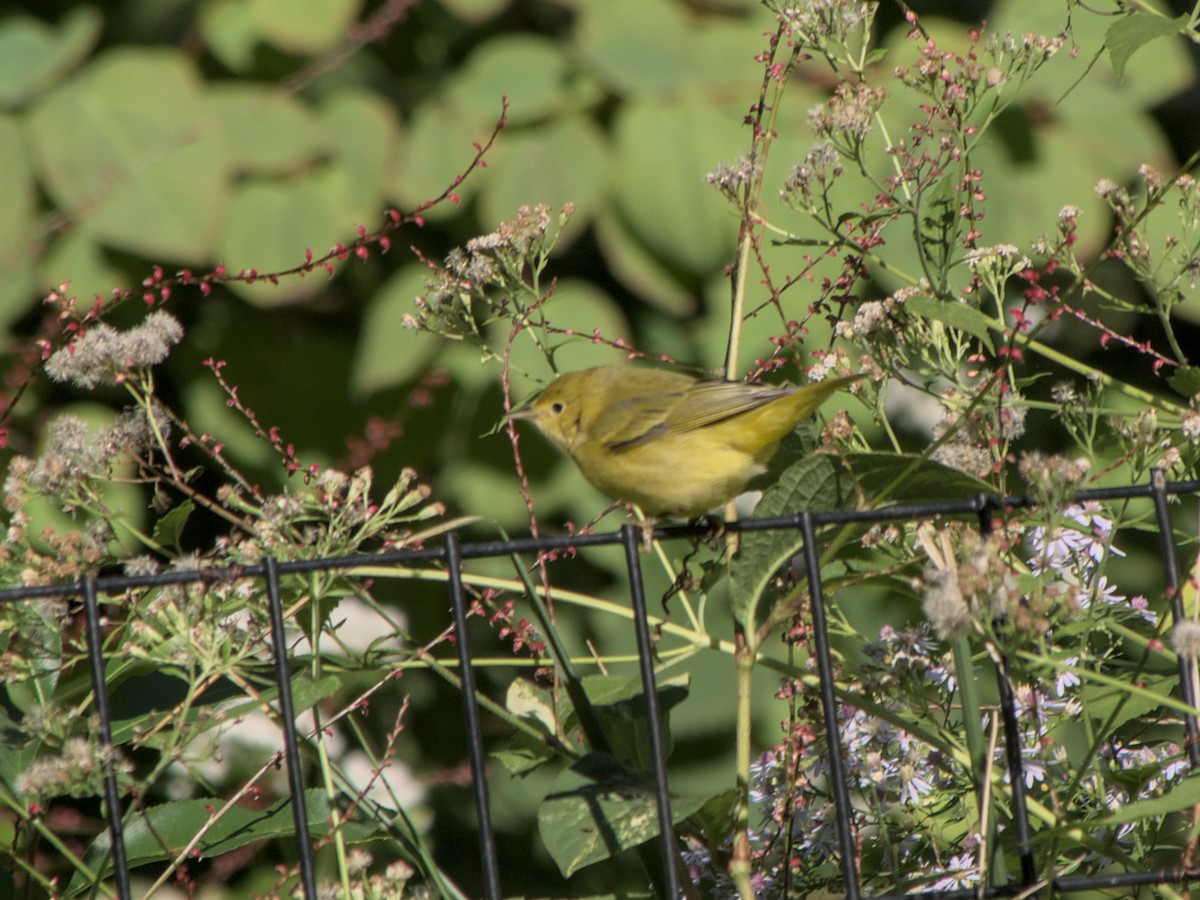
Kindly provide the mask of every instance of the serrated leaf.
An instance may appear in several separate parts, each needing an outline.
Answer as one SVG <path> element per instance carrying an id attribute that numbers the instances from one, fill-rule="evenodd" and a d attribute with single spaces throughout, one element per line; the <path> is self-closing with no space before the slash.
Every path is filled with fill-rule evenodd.
<path id="1" fill-rule="evenodd" d="M 995 493 L 989 484 L 971 475 L 931 460 L 915 456 L 883 453 L 846 454 L 845 459 L 853 471 L 858 485 L 868 497 L 889 501 L 966 499 L 982 493 Z"/>
<path id="2" fill-rule="evenodd" d="M 1110 684 L 1085 680 L 1081 698 L 1084 710 L 1093 721 L 1104 722 L 1110 731 L 1114 731 L 1126 723 L 1160 708 L 1161 704 L 1156 701 L 1154 695 L 1159 694 L 1165 696 L 1171 695 L 1178 683 L 1178 676 L 1151 677 L 1143 675 L 1140 682 L 1148 691 L 1135 693 Z"/>
<path id="3" fill-rule="evenodd" d="M 1106 33 L 1105 44 L 1108 48 L 1114 72 L 1118 80 L 1123 80 L 1126 66 L 1133 54 L 1144 45 L 1156 39 L 1179 34 L 1188 26 L 1189 16 L 1182 15 L 1174 19 L 1170 19 L 1144 12 L 1136 12 L 1118 20 L 1111 25 Z"/>
<path id="4" fill-rule="evenodd" d="M 955 302 L 944 302 L 927 296 L 917 295 L 908 299 L 904 305 L 906 310 L 917 316 L 941 322 L 953 328 L 971 335 L 980 340 L 990 352 L 994 350 L 992 339 L 992 324 L 990 319 L 974 307 Z"/>
<path id="5" fill-rule="evenodd" d="M 817 454 L 805 457 L 789 467 L 765 493 L 753 515 L 754 519 L 768 518 L 808 511 L 816 512 L 842 508 L 849 506 L 854 492 L 854 485 L 849 473 L 835 457 Z M 748 630 L 753 629 L 762 593 L 780 565 L 794 554 L 802 543 L 798 532 L 778 530 L 769 532 L 756 532 L 745 535 L 740 549 L 731 566 L 731 586 L 734 616 Z"/>
<path id="6" fill-rule="evenodd" d="M 592 753 L 560 775 L 553 790 L 538 808 L 538 825 L 542 840 L 564 876 L 568 877 L 583 867 L 603 860 L 658 836 L 660 830 L 653 783 L 647 776 L 607 755 Z M 699 810 L 708 798 L 673 796 L 671 800 L 672 821 L 679 822 Z"/>

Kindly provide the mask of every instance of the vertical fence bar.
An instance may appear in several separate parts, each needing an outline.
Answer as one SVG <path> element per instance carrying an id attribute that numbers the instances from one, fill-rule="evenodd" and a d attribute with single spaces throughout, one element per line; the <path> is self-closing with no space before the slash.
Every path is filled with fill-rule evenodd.
<path id="1" fill-rule="evenodd" d="M 856 845 L 853 823 L 853 815 L 846 778 L 834 686 L 834 674 L 825 613 L 819 554 L 817 550 L 815 523 L 812 512 L 803 512 L 800 521 L 809 585 L 812 610 L 812 623 L 821 699 L 828 736 L 829 754 L 829 773 L 838 827 L 839 851 L 841 855 L 847 900 L 856 900 L 860 895 L 859 875 L 856 863 Z"/>
<path id="2" fill-rule="evenodd" d="M 998 648 L 995 664 L 1001 717 L 1004 727 L 1005 753 L 1012 795 L 1013 817 L 1017 840 L 1022 885 L 1032 884 L 1038 879 L 1030 843 L 1031 833 L 1026 802 L 1026 791 L 1021 743 L 1015 696 L 1007 661 L 1002 649 Z M 995 509 L 995 500 L 990 496 L 982 493 L 978 498 L 978 526 L 981 537 L 986 541 L 993 532 L 992 516 Z"/>
<path id="3" fill-rule="evenodd" d="M 660 828 L 660 846 L 663 874 L 669 898 L 675 900 L 680 896 L 681 888 L 665 758 L 665 744 L 662 732 L 653 661 L 653 648 L 650 636 L 640 561 L 641 528 L 626 523 L 621 529 L 621 537 L 625 552 L 638 651 L 638 658 L 643 690 Z"/>
<path id="4" fill-rule="evenodd" d="M 84 600 L 89 666 L 99 724 L 98 735 L 101 752 L 104 756 L 104 784 L 105 814 L 110 836 L 114 879 L 118 897 L 127 900 L 132 896 L 123 828 L 120 796 L 115 774 L 116 752 L 113 742 L 111 726 L 112 719 L 106 683 L 97 588 L 94 575 L 81 579 L 80 592 Z"/>
<path id="5" fill-rule="evenodd" d="M 462 561 L 460 542 L 456 533 L 450 531 L 446 538 L 446 559 L 456 634 L 456 645 L 460 667 L 460 675 L 474 796 L 480 833 L 479 842 L 487 900 L 499 900 L 501 893 L 497 854 L 490 810 L 480 718 L 477 702 L 477 685 L 469 647 L 466 600 L 461 571 Z"/>
<path id="6" fill-rule="evenodd" d="M 1154 468 L 1151 474 L 1151 486 L 1160 540 L 1167 591 L 1171 603 L 1173 624 L 1177 624 L 1186 618 L 1180 590 L 1180 575 L 1166 493 L 1166 474 L 1162 468 Z M 1189 713 L 1184 716 L 1187 755 L 1192 769 L 1200 768 L 1200 729 L 1195 715 Z M 1180 692 L 1183 700 L 1189 706 L 1195 708 L 1197 701 L 1192 676 L 1196 661 L 1179 654 Z"/>
<path id="7" fill-rule="evenodd" d="M 282 599 L 277 561 L 271 556 L 264 560 L 268 601 L 272 630 L 272 642 L 277 686 L 279 690 L 279 707 L 284 739 L 284 756 L 286 761 L 288 782 L 292 800 L 292 807 L 301 882 L 306 898 L 314 900 L 318 897 L 312 843 L 310 836 L 299 747 L 299 738 L 295 726 L 295 713 L 291 690 Z"/>

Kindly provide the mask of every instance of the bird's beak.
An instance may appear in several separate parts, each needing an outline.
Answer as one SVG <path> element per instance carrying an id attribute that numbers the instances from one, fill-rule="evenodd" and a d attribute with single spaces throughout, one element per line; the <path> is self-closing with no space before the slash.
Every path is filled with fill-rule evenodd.
<path id="1" fill-rule="evenodd" d="M 535 414 L 533 408 L 529 406 L 527 406 L 514 410 L 505 416 L 505 421 L 516 421 L 529 420 L 533 418 Z"/>

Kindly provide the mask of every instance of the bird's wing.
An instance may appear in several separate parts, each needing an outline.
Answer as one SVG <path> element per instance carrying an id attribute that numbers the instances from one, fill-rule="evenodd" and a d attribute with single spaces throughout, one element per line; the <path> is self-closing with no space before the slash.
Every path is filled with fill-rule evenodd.
<path id="1" fill-rule="evenodd" d="M 738 382 L 706 381 L 690 383 L 685 391 L 673 393 L 654 399 L 655 415 L 644 415 L 643 422 L 654 422 L 653 427 L 643 427 L 640 431 L 631 428 L 622 439 L 608 442 L 614 449 L 625 449 L 659 438 L 705 427 L 753 409 L 787 394 L 789 389 L 760 385 L 750 385 Z"/>
<path id="2" fill-rule="evenodd" d="M 615 402 L 607 406 L 590 425 L 589 430 L 594 438 L 612 450 L 623 450 L 649 441 L 668 433 L 667 422 L 673 411 L 684 399 L 683 391 L 665 391 L 651 396 L 641 396 Z"/>

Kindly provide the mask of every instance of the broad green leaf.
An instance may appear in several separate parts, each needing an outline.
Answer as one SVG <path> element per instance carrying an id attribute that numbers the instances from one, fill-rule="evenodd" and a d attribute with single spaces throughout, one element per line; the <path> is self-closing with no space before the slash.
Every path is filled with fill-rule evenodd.
<path id="1" fill-rule="evenodd" d="M 17 118 L 0 114 L 0 187 L 0 327 L 5 326 L 25 312 L 33 299 L 34 287 L 33 281 L 34 263 L 38 253 L 30 238 L 37 193 L 24 140 Z M 44 287 L 56 287 L 58 282 L 47 282 Z"/>
<path id="2" fill-rule="evenodd" d="M 155 525 L 152 537 L 158 543 L 163 546 L 176 551 L 182 551 L 181 539 L 188 520 L 195 507 L 194 503 L 190 500 L 185 500 L 162 516 Z"/>
<path id="3" fill-rule="evenodd" d="M 853 504 L 854 482 L 837 457 L 810 453 L 786 469 L 764 494 L 751 518 L 762 519 L 808 511 L 817 512 L 845 508 Z M 798 531 L 776 530 L 768 532 L 755 532 L 744 535 L 740 549 L 731 566 L 731 586 L 734 616 L 749 631 L 755 627 L 758 607 L 765 589 L 781 565 L 796 553 L 802 542 Z"/>
<path id="4" fill-rule="evenodd" d="M 563 105 L 571 87 L 572 69 L 560 43 L 538 35 L 507 34 L 484 42 L 469 56 L 461 69 L 456 72 L 451 90 L 454 96 L 472 116 L 483 119 L 493 115 L 498 108 L 502 97 L 507 96 L 510 106 L 510 119 L 513 124 L 528 123 L 551 116 Z"/>
<path id="5" fill-rule="evenodd" d="M 953 500 L 970 498 L 982 493 L 994 493 L 993 489 L 985 482 L 969 474 L 934 461 L 914 456 L 884 453 L 847 454 L 845 460 L 852 470 L 859 488 L 870 498 L 877 498 L 882 502 L 891 502 L 925 500 Z"/>
<path id="6" fill-rule="evenodd" d="M 562 774 L 538 810 L 538 824 L 542 840 L 564 876 L 568 877 L 580 869 L 656 837 L 660 831 L 653 784 L 648 777 L 606 755 L 590 754 Z M 679 822 L 703 807 L 707 797 L 672 797 L 672 821 Z"/>
<path id="7" fill-rule="evenodd" d="M 708 97 L 698 93 L 686 93 L 669 99 L 655 97 L 634 101 L 622 107 L 615 122 L 614 200 L 619 215 L 627 222 L 629 228 L 650 251 L 668 263 L 694 275 L 704 275 L 722 268 L 733 257 L 738 221 L 726 201 L 706 183 L 706 175 L 722 162 L 733 163 L 743 151 L 746 138 L 737 121 Z"/>
<path id="8" fill-rule="evenodd" d="M 1171 788 L 1165 795 L 1151 799 L 1139 800 L 1119 805 L 1107 815 L 1086 821 L 1088 828 L 1094 830 L 1116 826 L 1144 819 L 1149 820 L 1159 820 L 1165 815 L 1195 806 L 1200 800 L 1200 777 L 1193 776 L 1185 779 Z"/>
<path id="9" fill-rule="evenodd" d="M 1109 51 L 1114 72 L 1118 80 L 1123 80 L 1127 63 L 1137 50 L 1156 39 L 1181 34 L 1189 23 L 1189 16 L 1184 15 L 1171 19 L 1145 12 L 1134 12 L 1120 18 L 1110 26 L 1106 34 L 1105 43 Z"/>
<path id="10" fill-rule="evenodd" d="M 916 295 L 905 301 L 904 308 L 910 313 L 921 318 L 939 321 L 955 329 L 971 335 L 980 340 L 990 351 L 994 350 L 990 320 L 975 307 L 955 302 L 944 302 L 931 297 Z"/>
<path id="11" fill-rule="evenodd" d="M 653 91 L 682 87 L 691 84 L 698 63 L 693 29 L 688 26 L 682 6 L 663 0 L 607 0 L 599 3 L 586 3 L 581 6 L 575 32 L 578 51 L 603 82 L 616 92 L 634 97 Z"/>
<path id="12" fill-rule="evenodd" d="M 565 371 L 585 368 L 590 366 L 623 362 L 628 352 L 595 340 L 597 336 L 609 341 L 619 339 L 629 342 L 632 336 L 629 326 L 616 303 L 591 283 L 580 280 L 567 280 L 559 283 L 545 309 L 550 320 L 556 328 L 568 331 L 564 337 L 550 336 L 551 346 L 563 348 L 556 354 L 556 362 Z M 521 396 L 543 386 L 537 379 L 549 375 L 544 355 L 527 333 L 520 333 L 513 343 L 510 358 L 513 388 L 516 395 Z M 511 322 L 497 322 L 488 332 L 496 348 L 503 347 L 508 338 Z"/>
<path id="13" fill-rule="evenodd" d="M 377 94 L 368 90 L 346 89 L 323 98 L 319 112 L 321 122 L 327 134 L 326 143 L 331 153 L 331 167 L 341 176 L 333 187 L 338 223 L 346 234 L 360 224 L 372 232 L 383 222 L 384 188 L 400 144 L 400 130 L 393 107 Z"/>
<path id="14" fill-rule="evenodd" d="M 442 0 L 441 5 L 465 22 L 476 24 L 492 18 L 508 7 L 510 0 Z"/>
<path id="15" fill-rule="evenodd" d="M 287 53 L 310 55 L 331 51 L 347 40 L 349 30 L 356 20 L 362 4 L 360 0 L 292 0 L 282 4 L 274 0 L 248 0 L 249 15 L 261 38 Z"/>
<path id="16" fill-rule="evenodd" d="M 527 678 L 516 678 L 511 682 L 506 695 L 505 706 L 513 715 L 533 721 L 549 734 L 554 734 L 557 728 L 557 716 L 555 712 L 553 698 L 548 690 L 540 687 Z"/>
<path id="17" fill-rule="evenodd" d="M 296 712 L 302 712 L 335 695 L 343 686 L 339 677 L 334 675 L 326 676 L 314 682 L 307 673 L 297 670 L 298 674 L 293 675 L 291 679 L 291 687 L 293 706 Z M 232 706 L 226 711 L 229 717 L 244 715 L 261 708 L 263 703 L 273 703 L 278 695 L 278 688 L 274 683 L 274 670 L 267 671 L 265 667 L 261 673 L 263 686 L 261 692 L 239 706 Z M 297 666 L 303 665 L 302 660 L 295 660 Z M 218 696 L 218 700 L 225 698 Z"/>
<path id="18" fill-rule="evenodd" d="M 614 276 L 641 300 L 675 318 L 687 317 L 696 311 L 696 300 L 672 270 L 647 250 L 606 204 L 594 221 L 594 234 L 605 261 Z M 680 347 L 671 348 L 652 343 L 657 349 L 681 357 L 685 355 Z"/>
<path id="19" fill-rule="evenodd" d="M 350 225 L 335 216 L 336 201 L 326 171 L 306 174 L 286 181 L 258 179 L 248 180 L 236 188 L 229 206 L 226 226 L 221 234 L 219 253 L 230 273 L 253 269 L 260 273 L 285 270 L 303 264 L 310 248 L 314 256 L 323 256 L 341 239 L 352 233 Z M 231 289 L 253 302 L 269 307 L 308 298 L 328 284 L 329 276 L 323 268 L 317 268 L 303 278 L 291 277 L 278 282 L 231 283 Z M 341 263 L 335 259 L 333 265 L 340 268 Z"/>
<path id="20" fill-rule="evenodd" d="M 68 286 L 67 295 L 75 298 L 74 308 L 82 313 L 91 307 L 96 297 L 110 297 L 113 290 L 128 287 L 130 279 L 109 261 L 96 236 L 81 230 L 75 230 L 58 235 L 50 244 L 47 251 L 37 262 L 36 279 L 39 286 L 57 287 L 65 282 Z"/>
<path id="21" fill-rule="evenodd" d="M 595 711 L 603 724 L 613 754 L 619 759 L 633 762 L 648 770 L 652 765 L 643 686 L 640 678 L 634 677 L 597 675 L 584 678 L 583 685 Z M 672 747 L 670 729 L 666 727 L 669 711 L 687 698 L 690 685 L 689 676 L 685 674 L 668 679 L 660 678 L 655 685 L 662 720 L 666 755 L 670 755 Z"/>
<path id="22" fill-rule="evenodd" d="M 431 96 L 413 115 L 405 140 L 396 157 L 389 179 L 389 194 L 400 208 L 415 209 L 450 187 L 462 202 L 469 200 L 493 177 L 488 169 L 478 170 L 460 184 L 457 180 L 477 153 L 475 144 L 481 145 L 488 140 L 503 110 L 498 98 L 491 115 L 483 116 L 470 114 L 457 102 L 444 94 Z M 446 219 L 459 213 L 459 203 L 447 202 L 429 210 L 426 216 L 432 220 Z"/>
<path id="23" fill-rule="evenodd" d="M 576 235 L 586 227 L 601 205 L 608 178 L 608 144 L 599 130 L 583 117 L 559 118 L 548 125 L 507 134 L 488 163 L 493 176 L 482 189 L 480 199 L 480 217 L 489 226 L 512 217 L 520 206 L 545 203 L 555 217 L 566 203 L 574 204 L 576 210 L 556 241 L 555 252 L 565 249 Z"/>
<path id="24" fill-rule="evenodd" d="M 225 806 L 221 798 L 206 798 L 165 803 L 144 809 L 136 808 L 125 816 L 123 829 L 127 857 L 131 868 L 167 860 L 203 832 L 194 852 L 207 858 L 219 856 L 254 842 L 294 837 L 295 831 L 291 799 L 281 799 L 263 810 L 234 805 L 213 822 L 212 815 Z M 305 790 L 304 798 L 310 835 L 321 839 L 330 833 L 334 814 L 325 790 Z M 379 834 L 384 826 L 360 813 L 348 819 L 344 811 L 339 814 L 339 837 L 350 844 L 361 843 Z M 85 862 L 95 870 L 107 874 L 111 868 L 109 835 L 105 830 L 93 842 L 85 856 Z M 63 896 L 74 896 L 89 888 L 91 883 L 77 874 Z"/>
<path id="25" fill-rule="evenodd" d="M 1192 366 L 1184 366 L 1176 370 L 1167 380 L 1172 389 L 1184 397 L 1193 397 L 1200 393 L 1200 367 Z"/>
<path id="26" fill-rule="evenodd" d="M 83 228 L 103 242 L 146 256 L 200 263 L 210 260 L 228 193 L 229 169 L 220 123 L 211 115 L 194 65 L 177 49 L 124 47 L 107 51 L 77 77 L 44 97 L 30 113 L 29 134 L 35 164 L 50 195 L 64 213 L 79 220 Z"/>
<path id="27" fill-rule="evenodd" d="M 522 776 L 556 758 L 557 753 L 547 742 L 532 737 L 522 732 L 518 732 L 512 738 L 508 747 L 493 752 L 489 755 L 500 763 L 511 776 Z"/>
<path id="28" fill-rule="evenodd" d="M 322 130 L 313 112 L 296 97 L 262 85 L 243 82 L 221 82 L 210 88 L 210 101 L 214 116 L 222 122 L 227 141 L 231 165 L 241 172 L 257 174 L 284 174 L 310 164 L 323 149 Z"/>
<path id="29" fill-rule="evenodd" d="M 41 20 L 21 15 L 10 15 L 0 23 L 0 107 L 19 106 L 50 87 L 82 60 L 95 44 L 103 25 L 102 16 L 93 6 L 75 6 L 64 14 L 54 27 Z"/>
<path id="30" fill-rule="evenodd" d="M 242 0 L 212 0 L 200 7 L 197 19 L 201 35 L 206 45 L 216 59 L 235 73 L 246 73 L 253 69 L 255 52 L 260 42 L 259 31 L 253 19 L 249 5 Z"/>
<path id="31" fill-rule="evenodd" d="M 415 298 L 425 292 L 425 284 L 431 273 L 423 265 L 410 265 L 401 269 L 373 294 L 364 315 L 355 356 L 352 384 L 356 393 L 365 394 L 397 386 L 413 379 L 427 367 L 439 350 L 440 340 L 437 336 L 404 326 L 405 317 L 413 314 Z"/>

